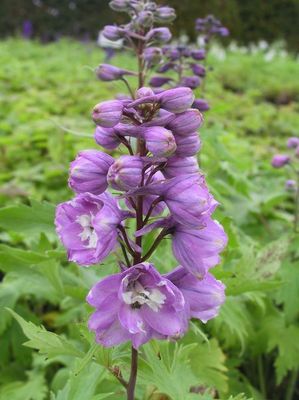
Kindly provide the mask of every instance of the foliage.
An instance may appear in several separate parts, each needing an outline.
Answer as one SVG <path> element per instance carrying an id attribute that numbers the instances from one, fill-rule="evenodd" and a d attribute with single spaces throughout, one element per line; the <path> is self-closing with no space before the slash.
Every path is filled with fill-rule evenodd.
<path id="1" fill-rule="evenodd" d="M 182 399 L 263 400 L 295 399 L 297 394 L 295 385 L 299 362 L 298 334 L 299 284 L 299 265 L 298 236 L 291 234 L 293 205 L 291 194 L 284 191 L 285 173 L 270 168 L 271 155 L 283 145 L 288 136 L 297 135 L 299 87 L 294 78 L 299 72 L 299 64 L 287 56 L 283 59 L 278 56 L 270 64 L 261 52 L 252 55 L 229 51 L 224 59 L 220 59 L 216 49 L 212 49 L 210 61 L 216 66 L 207 83 L 207 96 L 212 106 L 202 130 L 203 148 L 200 159 L 210 187 L 221 204 L 216 216 L 229 234 L 229 245 L 223 256 L 223 263 L 212 272 L 226 284 L 228 298 L 218 318 L 206 324 L 193 323 L 191 332 L 179 343 L 151 342 L 141 350 L 140 369 L 137 385 L 137 398 L 151 400 Z M 104 57 L 98 49 L 68 41 L 46 46 L 14 40 L 0 43 L 0 51 L 3 62 L 0 84 L 0 150 L 1 154 L 0 193 L 0 329 L 1 341 L 0 364 L 0 399 L 23 400 L 77 400 L 124 399 L 124 393 L 116 378 L 120 369 L 124 377 L 128 377 L 129 345 L 114 349 L 104 349 L 94 344 L 94 339 L 85 326 L 91 309 L 83 302 L 88 290 L 100 277 L 115 271 L 116 259 L 111 257 L 105 267 L 80 268 L 66 261 L 65 253 L 58 243 L 53 226 L 53 205 L 70 197 L 66 184 L 68 164 L 79 149 L 94 147 L 92 136 L 93 127 L 88 117 L 93 104 L 123 90 L 121 83 L 104 86 L 92 80 L 91 71 L 83 66 L 96 66 Z M 166 271 L 176 264 L 171 254 L 169 241 L 164 240 L 153 261 Z M 124 54 L 118 54 L 115 64 L 132 68 L 132 61 Z M 16 57 L 11 57 L 11 47 Z"/>

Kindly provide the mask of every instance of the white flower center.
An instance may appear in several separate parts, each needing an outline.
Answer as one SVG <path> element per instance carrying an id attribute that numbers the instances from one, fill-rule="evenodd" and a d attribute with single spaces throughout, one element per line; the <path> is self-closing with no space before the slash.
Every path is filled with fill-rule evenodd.
<path id="1" fill-rule="evenodd" d="M 89 214 L 84 214 L 77 217 L 76 221 L 83 229 L 79 236 L 82 242 L 83 241 L 88 241 L 86 248 L 90 248 L 91 249 L 96 248 L 98 237 L 92 225 L 92 214 L 88 215 Z"/>
<path id="2" fill-rule="evenodd" d="M 159 291 L 159 290 L 155 288 L 151 289 L 147 289 L 142 286 L 137 280 L 133 284 L 128 286 L 128 290 L 122 295 L 125 303 L 130 305 L 134 308 L 139 308 L 146 303 L 153 311 L 158 312 L 160 308 L 165 302 L 166 296 Z"/>

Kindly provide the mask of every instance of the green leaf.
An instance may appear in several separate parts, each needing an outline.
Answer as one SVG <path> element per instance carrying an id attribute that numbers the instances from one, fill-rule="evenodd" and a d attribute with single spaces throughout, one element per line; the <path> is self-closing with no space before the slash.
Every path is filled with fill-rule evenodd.
<path id="1" fill-rule="evenodd" d="M 45 355 L 49 358 L 54 357 L 58 355 L 65 355 L 83 358 L 84 354 L 75 347 L 72 343 L 65 339 L 63 337 L 51 332 L 49 332 L 42 326 L 39 327 L 31 322 L 27 322 L 20 316 L 12 310 L 8 309 L 11 314 L 17 321 L 20 325 L 25 335 L 29 340 L 29 341 L 23 344 L 31 348 L 37 349 L 40 353 Z"/>
<path id="2" fill-rule="evenodd" d="M 31 200 L 31 206 L 21 204 L 12 206 L 5 207 L 0 209 L 0 226 L 4 229 L 28 235 L 40 234 L 42 232 L 46 233 L 52 236 L 55 236 L 54 223 L 55 206 L 49 203 L 41 203 Z"/>
<path id="3" fill-rule="evenodd" d="M 15 381 L 11 383 L 4 385 L 0 388 L 0 398 L 4 400 L 8 399 L 11 400 L 45 400 L 47 397 L 47 388 L 45 380 L 43 375 L 34 371 L 28 373 L 28 382 Z"/>

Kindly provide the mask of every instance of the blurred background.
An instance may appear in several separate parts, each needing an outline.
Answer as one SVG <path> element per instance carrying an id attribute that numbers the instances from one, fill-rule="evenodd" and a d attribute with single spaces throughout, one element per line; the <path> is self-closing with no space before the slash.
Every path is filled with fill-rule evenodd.
<path id="1" fill-rule="evenodd" d="M 175 8 L 178 16 L 173 26 L 173 32 L 177 35 L 186 33 L 191 39 L 195 39 L 194 22 L 196 16 L 204 16 L 208 14 L 213 14 L 220 17 L 224 25 L 229 27 L 231 40 L 235 40 L 240 44 L 247 44 L 255 42 L 261 39 L 271 43 L 278 40 L 285 40 L 289 49 L 296 51 L 299 47 L 299 32 L 298 28 L 299 14 L 299 0 L 168 0 L 160 1 L 159 4 L 167 4 Z M 105 24 L 125 21 L 125 14 L 116 14 L 108 7 L 108 0 L 13 0 L 1 0 L 0 7 L 0 36 L 5 37 L 23 33 L 28 36 L 41 39 L 43 41 L 49 41 L 56 40 L 62 36 L 69 36 L 83 40 L 91 40 L 97 38 L 97 33 Z"/>

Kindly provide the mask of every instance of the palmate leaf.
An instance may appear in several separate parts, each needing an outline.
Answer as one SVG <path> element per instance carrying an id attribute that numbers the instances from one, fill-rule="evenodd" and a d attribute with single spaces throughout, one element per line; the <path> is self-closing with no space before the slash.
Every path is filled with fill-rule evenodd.
<path id="1" fill-rule="evenodd" d="M 155 392 L 167 395 L 172 399 L 178 399 L 185 400 L 190 398 L 190 388 L 198 383 L 198 380 L 191 370 L 190 362 L 188 358 L 190 353 L 196 346 L 196 344 L 188 345 L 181 345 L 168 342 L 151 342 L 143 346 L 143 355 L 140 361 L 140 367 L 138 373 L 138 383 L 146 386 L 151 385 L 158 389 Z"/>
<path id="2" fill-rule="evenodd" d="M 17 381 L 4 385 L 0 389 L 0 399 L 6 400 L 46 400 L 48 391 L 45 380 L 43 375 L 40 372 L 32 371 L 28 373 L 28 380 L 25 382 L 21 381 Z"/>
<path id="3" fill-rule="evenodd" d="M 270 316 L 266 317 L 263 323 L 263 328 L 260 335 L 266 335 L 268 343 L 267 351 L 270 352 L 277 348 L 278 352 L 275 362 L 276 376 L 277 383 L 280 384 L 282 380 L 290 370 L 298 369 L 299 365 L 299 343 L 298 339 L 299 335 L 299 327 L 296 325 L 286 325 L 284 315 L 276 311 Z"/>
<path id="4" fill-rule="evenodd" d="M 25 336 L 30 340 L 23 344 L 31 348 L 37 349 L 40 353 L 45 355 L 49 358 L 54 357 L 58 355 L 66 355 L 83 358 L 84 354 L 79 350 L 69 341 L 61 336 L 59 336 L 56 334 L 48 331 L 42 326 L 37 326 L 31 322 L 26 322 L 23 318 L 13 311 L 14 310 L 9 309 L 9 311 L 12 315 L 17 321 L 20 325 Z"/>

